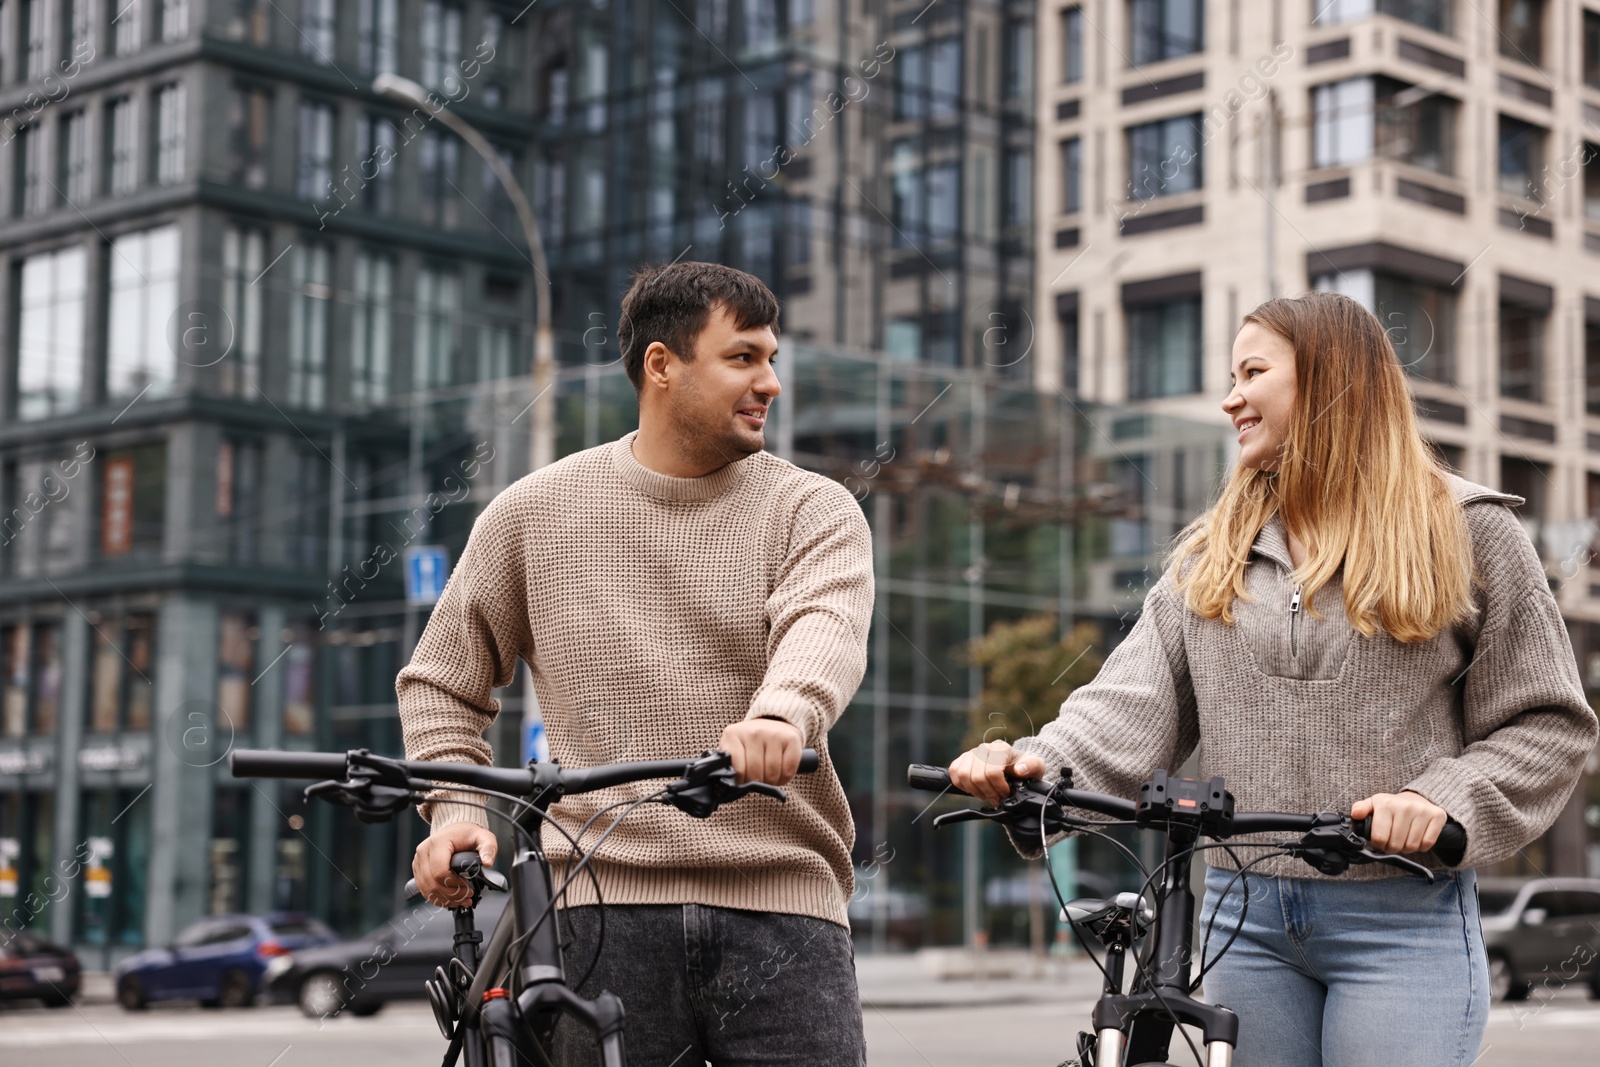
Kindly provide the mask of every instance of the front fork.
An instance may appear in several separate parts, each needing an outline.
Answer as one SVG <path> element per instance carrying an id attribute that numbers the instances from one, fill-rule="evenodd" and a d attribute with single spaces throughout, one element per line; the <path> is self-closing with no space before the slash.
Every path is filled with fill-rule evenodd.
<path id="1" fill-rule="evenodd" d="M 1098 1032 L 1095 1062 L 1098 1067 L 1121 1067 L 1126 1045 L 1126 1035 L 1121 1029 L 1105 1028 Z M 1232 1067 L 1234 1047 L 1225 1041 L 1217 1040 L 1207 1044 L 1206 1067 Z"/>

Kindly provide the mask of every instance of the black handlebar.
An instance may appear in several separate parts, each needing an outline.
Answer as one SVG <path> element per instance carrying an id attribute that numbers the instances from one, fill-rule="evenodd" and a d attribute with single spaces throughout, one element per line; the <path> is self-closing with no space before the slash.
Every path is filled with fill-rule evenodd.
<path id="1" fill-rule="evenodd" d="M 562 795 L 580 794 L 647 779 L 679 777 L 702 757 L 687 759 L 625 762 L 584 769 L 565 769 L 554 763 L 540 763 L 524 768 L 496 768 L 473 764 L 427 761 L 394 761 L 414 778 L 465 785 L 522 795 L 553 788 Z M 238 778 L 340 779 L 346 774 L 348 753 L 297 752 L 240 749 L 229 754 L 231 776 Z M 811 773 L 820 765 L 816 749 L 802 749 L 799 773 Z"/>
<path id="2" fill-rule="evenodd" d="M 1326 816 L 1273 813 L 1234 813 L 1227 836 L 1255 833 L 1307 833 L 1326 822 Z M 1104 794 L 1057 788 L 1050 796 L 1062 806 L 1091 811 L 1118 819 L 1135 819 L 1138 806 L 1131 801 Z M 1465 855 L 1467 840 L 1465 829 L 1452 818 L 1441 831 L 1432 852 L 1446 866 L 1457 867 Z M 912 789 L 971 796 L 952 785 L 946 768 L 913 764 L 908 769 L 908 784 Z M 1369 817 L 1354 822 L 1353 829 L 1361 839 L 1370 840 L 1371 821 Z"/>

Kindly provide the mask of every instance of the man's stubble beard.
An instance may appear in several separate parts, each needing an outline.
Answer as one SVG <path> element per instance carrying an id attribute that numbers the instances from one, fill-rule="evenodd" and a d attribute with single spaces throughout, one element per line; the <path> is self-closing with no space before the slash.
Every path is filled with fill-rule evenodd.
<path id="1" fill-rule="evenodd" d="M 727 424 L 709 415 L 703 394 L 698 389 L 692 376 L 685 375 L 679 397 L 669 399 L 669 416 L 680 452 L 700 466 L 726 465 L 765 449 L 764 432 L 752 436 L 739 433 Z"/>

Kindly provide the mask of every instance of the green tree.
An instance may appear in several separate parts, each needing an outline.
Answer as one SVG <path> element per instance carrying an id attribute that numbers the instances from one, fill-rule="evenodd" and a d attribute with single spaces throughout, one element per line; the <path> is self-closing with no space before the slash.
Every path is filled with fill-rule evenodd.
<path id="1" fill-rule="evenodd" d="M 1067 695 L 1096 676 L 1104 660 L 1095 647 L 1098 635 L 1092 623 L 1080 622 L 1066 635 L 1059 636 L 1056 616 L 1035 615 L 1008 622 L 996 622 L 985 635 L 968 643 L 968 659 L 984 669 L 984 681 L 980 696 L 971 709 L 966 748 L 988 740 L 1014 741 L 1035 734 L 1047 723 L 1055 719 Z"/>

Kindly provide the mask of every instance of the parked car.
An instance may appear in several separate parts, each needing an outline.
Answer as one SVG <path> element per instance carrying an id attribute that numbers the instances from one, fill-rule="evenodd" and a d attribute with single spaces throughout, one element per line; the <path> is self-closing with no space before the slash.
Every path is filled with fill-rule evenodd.
<path id="1" fill-rule="evenodd" d="M 454 920 L 450 911 L 422 903 L 404 910 L 363 937 L 328 946 L 299 950 L 268 963 L 263 988 L 271 1003 L 296 1003 L 307 1017 L 322 1018 L 348 1012 L 359 1017 L 377 1013 L 387 1001 L 426 999 L 424 982 L 453 955 Z M 476 924 L 486 940 L 506 905 L 506 893 L 485 893 L 477 909 Z"/>
<path id="2" fill-rule="evenodd" d="M 0 999 L 40 999 L 49 1007 L 59 1008 L 69 1006 L 81 987 L 81 963 L 71 951 L 24 929 L 7 939 L 0 939 Z"/>
<path id="3" fill-rule="evenodd" d="M 246 1007 L 252 1005 L 261 987 L 261 975 L 270 961 L 298 949 L 337 942 L 337 935 L 318 919 L 295 913 L 274 913 L 262 916 L 228 915 L 202 919 L 182 930 L 168 946 L 145 950 L 121 962 L 115 969 L 117 1000 L 128 1011 L 142 1010 L 152 1001 L 196 998 L 204 1007 Z"/>
<path id="4" fill-rule="evenodd" d="M 1488 878 L 1480 880 L 1479 897 L 1486 948 L 1490 966 L 1490 993 L 1495 1000 L 1516 1001 L 1526 999 L 1536 984 L 1552 991 L 1587 981 L 1591 997 L 1600 998 L 1600 879 L 1562 878 L 1519 880 Z"/>

